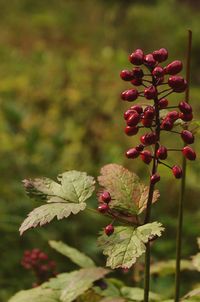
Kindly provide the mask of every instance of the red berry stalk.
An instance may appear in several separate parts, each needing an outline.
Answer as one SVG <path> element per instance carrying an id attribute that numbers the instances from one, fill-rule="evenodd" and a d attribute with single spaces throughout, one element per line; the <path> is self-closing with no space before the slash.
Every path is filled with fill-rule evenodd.
<path id="1" fill-rule="evenodd" d="M 168 52 L 164 47 L 149 54 L 145 55 L 141 49 L 138 49 L 129 56 L 129 61 L 133 64 L 138 66 L 143 65 L 147 70 L 146 74 L 141 67 L 135 67 L 131 70 L 123 70 L 120 75 L 123 80 L 128 81 L 133 85 L 138 86 L 144 86 L 143 90 L 140 91 L 136 88 L 127 90 L 121 93 L 121 97 L 123 101 L 134 102 L 141 96 L 154 103 L 147 106 L 142 107 L 137 104 L 129 108 L 124 114 L 124 118 L 126 122 L 125 133 L 130 136 L 136 135 L 140 129 L 148 129 L 148 133 L 143 133 L 140 138 L 140 144 L 133 147 L 126 152 L 127 158 L 132 159 L 140 157 L 144 163 L 148 164 L 152 163 L 148 198 L 144 224 L 149 223 L 151 218 L 151 208 L 155 184 L 160 181 L 160 176 L 158 173 L 158 165 L 162 164 L 171 169 L 172 173 L 177 179 L 182 177 L 182 169 L 178 165 L 170 166 L 162 161 L 167 159 L 169 151 L 182 151 L 182 153 L 188 160 L 195 160 L 196 156 L 195 152 L 191 147 L 185 146 L 182 150 L 174 149 L 169 149 L 160 144 L 160 138 L 162 131 L 166 131 L 180 135 L 183 141 L 188 144 L 194 143 L 194 135 L 186 129 L 182 133 L 172 130 L 176 125 L 176 120 L 181 119 L 185 122 L 191 121 L 193 117 L 192 112 L 192 107 L 183 100 L 176 106 L 168 107 L 169 101 L 165 98 L 172 93 L 180 93 L 185 91 L 187 87 L 187 81 L 181 76 L 177 75 L 182 69 L 182 61 L 176 60 L 165 66 L 159 64 L 168 59 Z M 144 302 L 149 302 L 150 264 L 150 243 L 146 243 L 145 275 L 144 298 Z M 160 111 L 165 108 L 168 109 L 175 108 L 181 111 L 175 110 L 168 112 L 166 116 L 161 118 Z M 153 152 L 147 149 L 153 146 Z M 168 77 L 167 81 L 165 83 L 165 77 Z M 165 84 L 169 88 L 163 88 Z"/>

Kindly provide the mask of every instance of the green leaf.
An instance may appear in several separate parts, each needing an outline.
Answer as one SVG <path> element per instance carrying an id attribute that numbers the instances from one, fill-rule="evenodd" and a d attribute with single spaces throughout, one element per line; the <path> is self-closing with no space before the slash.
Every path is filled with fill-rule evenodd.
<path id="1" fill-rule="evenodd" d="M 195 254 L 197 255 L 192 256 L 192 263 L 196 270 L 200 272 L 200 253 Z"/>
<path id="2" fill-rule="evenodd" d="M 22 224 L 19 230 L 21 234 L 28 229 L 32 227 L 41 226 L 51 221 L 55 216 L 58 219 L 67 218 L 71 213 L 76 214 L 80 211 L 85 209 L 86 205 L 85 200 L 89 198 L 92 194 L 95 188 L 95 182 L 93 177 L 89 176 L 84 172 L 72 171 L 68 171 L 58 176 L 59 183 L 47 178 L 36 179 L 32 180 L 24 180 L 24 185 L 28 194 L 32 197 L 36 198 L 38 197 L 43 200 L 47 200 L 48 204 L 40 206 L 32 211 L 25 220 Z"/>
<path id="3" fill-rule="evenodd" d="M 91 259 L 87 256 L 76 249 L 71 247 L 68 245 L 60 241 L 49 241 L 49 245 L 54 249 L 63 255 L 67 257 L 71 260 L 76 264 L 83 268 L 91 267 L 95 267 L 95 264 L 92 259 Z"/>
<path id="4" fill-rule="evenodd" d="M 34 228 L 39 225 L 40 226 L 50 222 L 55 216 L 59 220 L 65 218 L 67 218 L 71 213 L 76 214 L 80 211 L 85 209 L 86 205 L 86 203 L 81 202 L 83 203 L 78 204 L 72 203 L 54 203 L 46 204 L 34 209 L 33 211 L 29 213 L 27 218 L 26 218 L 22 224 L 19 229 L 21 235 L 27 230 L 30 228 Z"/>
<path id="5" fill-rule="evenodd" d="M 60 297 L 61 301 L 65 302 L 69 302 L 73 301 L 79 296 L 85 292 L 90 288 L 93 286 L 93 282 L 104 277 L 104 276 L 110 272 L 109 270 L 99 267 L 95 267 L 91 268 L 85 268 L 78 271 L 74 271 L 70 273 L 66 273 L 60 274 L 56 278 L 50 279 L 50 281 L 46 283 L 45 282 L 44 288 L 50 288 L 56 290 L 61 290 L 61 295 Z"/>
<path id="6" fill-rule="evenodd" d="M 59 183 L 56 182 L 48 178 L 40 178 L 24 180 L 23 183 L 27 193 L 30 197 L 39 198 L 48 202 L 66 202 L 79 203 L 83 202 L 91 196 L 95 188 L 94 186 L 95 182 L 93 177 L 89 176 L 84 172 L 81 172 L 73 170 L 59 175 L 58 178 Z"/>
<path id="7" fill-rule="evenodd" d="M 59 291 L 55 291 L 51 289 L 45 289 L 40 287 L 36 287 L 38 288 L 35 288 L 27 290 L 23 290 L 17 293 L 12 297 L 10 298 L 8 302 L 50 302 L 60 302 L 59 295 L 60 295 Z"/>
<path id="8" fill-rule="evenodd" d="M 100 302 L 125 302 L 128 300 L 123 299 L 125 298 L 117 297 L 108 297 L 106 298 L 105 298 L 99 301 Z"/>
<path id="9" fill-rule="evenodd" d="M 99 246 L 103 249 L 103 254 L 108 256 L 106 265 L 114 269 L 119 267 L 124 268 L 129 268 L 136 262 L 137 258 L 141 256 L 146 250 L 145 244 L 150 239 L 155 236 L 159 237 L 164 229 L 161 224 L 157 222 L 152 222 L 154 223 L 149 223 L 142 226 L 136 228 L 129 226 L 119 226 L 115 227 L 115 232 L 109 237 L 104 234 L 99 237 L 98 242 Z"/>
<path id="10" fill-rule="evenodd" d="M 144 290 L 140 288 L 134 287 L 136 288 L 128 287 L 122 287 L 121 290 L 122 295 L 126 298 L 129 299 L 136 301 L 143 301 L 144 295 Z M 150 291 L 149 296 L 150 301 L 160 301 L 161 299 L 159 295 L 151 292 Z"/>
<path id="11" fill-rule="evenodd" d="M 176 266 L 176 260 L 168 260 L 170 261 L 165 261 L 157 262 L 151 265 L 151 274 L 157 274 L 161 276 L 165 276 L 170 274 L 174 274 Z M 181 270 L 195 270 L 194 266 L 193 266 L 191 261 L 187 260 L 181 260 Z"/>
<path id="12" fill-rule="evenodd" d="M 195 299 L 194 302 L 196 301 L 200 301 L 200 287 L 195 289 L 194 289 L 188 293 L 183 297 L 184 299 L 193 298 Z M 192 299 L 191 301 L 193 301 Z"/>
<path id="13" fill-rule="evenodd" d="M 110 192 L 112 199 L 110 203 L 110 207 L 123 212 L 131 214 L 136 215 L 140 214 L 146 207 L 148 195 L 149 188 L 140 182 L 139 177 L 134 173 L 126 169 L 122 166 L 115 164 L 108 164 L 101 169 L 101 174 L 98 178 L 99 183 L 102 188 Z M 154 194 L 153 203 L 157 200 L 159 196 L 158 190 L 155 190 Z"/>

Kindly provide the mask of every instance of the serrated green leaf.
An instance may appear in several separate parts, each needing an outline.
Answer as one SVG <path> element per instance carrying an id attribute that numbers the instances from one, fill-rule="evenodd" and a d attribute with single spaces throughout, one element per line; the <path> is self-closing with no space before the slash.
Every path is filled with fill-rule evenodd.
<path id="1" fill-rule="evenodd" d="M 114 233 L 109 237 L 104 234 L 99 237 L 98 242 L 99 246 L 103 249 L 103 254 L 108 256 L 106 265 L 114 269 L 119 267 L 124 268 L 129 268 L 136 262 L 137 258 L 141 256 L 146 250 L 145 244 L 150 239 L 155 236 L 159 237 L 164 229 L 161 224 L 157 222 L 152 222 L 154 223 L 149 223 L 144 225 L 137 228 L 126 226 L 119 226 L 115 227 Z"/>
<path id="2" fill-rule="evenodd" d="M 66 202 L 79 203 L 83 202 L 91 196 L 95 188 L 94 186 L 95 182 L 93 177 L 89 176 L 84 172 L 80 172 L 78 171 L 72 170 L 59 175 L 58 178 L 59 183 L 56 182 L 48 178 L 40 178 L 24 180 L 23 182 L 27 193 L 30 197 L 39 198 L 48 202 Z"/>
<path id="3" fill-rule="evenodd" d="M 95 264 L 92 259 L 87 256 L 76 249 L 71 247 L 68 245 L 60 241 L 49 241 L 49 245 L 54 249 L 63 255 L 67 257 L 71 260 L 76 264 L 83 268 L 94 267 L 95 267 Z"/>
<path id="4" fill-rule="evenodd" d="M 139 288 L 135 287 L 122 287 L 121 289 L 121 293 L 125 298 L 130 299 L 134 301 L 143 301 L 144 295 L 144 289 Z M 149 301 L 160 301 L 161 299 L 161 297 L 157 294 L 150 292 L 149 295 Z"/>
<path id="5" fill-rule="evenodd" d="M 108 164 L 102 168 L 100 172 L 102 174 L 98 178 L 99 183 L 102 188 L 110 192 L 112 199 L 110 203 L 110 207 L 121 211 L 127 213 L 135 215 L 140 214 L 146 207 L 148 195 L 149 188 L 140 182 L 139 177 L 134 173 L 126 169 L 122 166 L 115 164 Z M 153 203 L 157 200 L 159 196 L 158 190 L 155 190 L 154 192 Z"/>
<path id="6" fill-rule="evenodd" d="M 79 296 L 85 292 L 90 288 L 93 286 L 93 282 L 102 278 L 107 274 L 109 273 L 109 270 L 99 267 L 94 267 L 92 268 L 82 269 L 78 271 L 75 271 L 68 273 L 59 274 L 56 278 L 50 279 L 50 281 L 46 283 L 45 282 L 44 288 L 50 288 L 56 290 L 61 290 L 61 295 L 60 297 L 61 301 L 65 302 L 69 302 L 73 301 Z"/>
<path id="7" fill-rule="evenodd" d="M 8 302 L 50 302 L 60 302 L 61 300 L 59 299 L 60 293 L 59 291 L 55 291 L 51 289 L 46 289 L 39 287 L 31 289 L 27 290 L 23 290 L 17 293 L 12 297 L 10 298 Z"/>
<path id="8" fill-rule="evenodd" d="M 34 209 L 33 211 L 28 214 L 28 216 L 21 225 L 19 230 L 21 235 L 27 230 L 30 228 L 34 228 L 39 225 L 41 226 L 47 223 L 49 223 L 55 216 L 59 220 L 63 218 L 67 218 L 71 213 L 76 214 L 80 211 L 85 209 L 86 205 L 86 203 L 81 202 L 83 203 L 78 204 L 72 203 L 54 203 L 46 204 Z"/>

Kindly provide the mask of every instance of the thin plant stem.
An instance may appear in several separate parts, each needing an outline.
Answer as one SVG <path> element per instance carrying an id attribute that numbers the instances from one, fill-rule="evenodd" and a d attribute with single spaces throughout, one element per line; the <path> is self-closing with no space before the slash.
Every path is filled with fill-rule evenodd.
<path id="1" fill-rule="evenodd" d="M 180 300 L 180 288 L 181 276 L 180 271 L 181 267 L 180 266 L 181 262 L 182 240 L 183 218 L 183 208 L 185 196 L 186 182 L 186 160 L 184 156 L 182 160 L 182 165 L 183 175 L 181 183 L 181 189 L 179 202 L 178 211 L 178 227 L 177 231 L 176 252 L 176 262 L 175 283 L 175 296 L 174 300 L 175 302 L 179 302 Z M 186 66 L 186 80 L 188 84 L 187 87 L 185 95 L 185 99 L 188 104 L 189 100 L 189 90 L 190 78 L 191 60 L 192 38 L 192 31 L 188 29 L 188 45 L 187 49 Z"/>
<path id="2" fill-rule="evenodd" d="M 149 300 L 150 279 L 150 267 L 151 253 L 151 249 L 150 242 L 146 243 L 145 261 L 144 282 L 144 302 L 148 302 Z M 159 143 L 158 142 L 160 138 L 160 115 L 159 110 L 158 99 L 157 97 L 154 101 L 155 110 L 156 114 L 156 127 L 155 131 L 157 136 L 157 142 L 155 145 L 153 158 L 152 175 L 156 173 L 157 169 L 158 161 L 156 157 L 156 153 L 159 147 Z M 144 223 L 145 224 L 149 223 L 151 218 L 151 209 L 153 197 L 154 189 L 155 185 L 150 182 L 148 197 L 147 202 L 147 207 L 145 216 Z"/>

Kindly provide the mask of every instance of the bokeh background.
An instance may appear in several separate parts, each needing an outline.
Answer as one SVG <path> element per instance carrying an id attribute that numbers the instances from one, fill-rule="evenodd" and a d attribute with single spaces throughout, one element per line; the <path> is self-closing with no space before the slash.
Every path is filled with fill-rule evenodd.
<path id="1" fill-rule="evenodd" d="M 119 92 L 127 88 L 127 84 L 119 79 L 120 70 L 130 66 L 126 56 L 136 48 L 143 48 L 146 53 L 165 46 L 169 51 L 171 61 L 176 58 L 185 60 L 188 27 L 193 30 L 192 75 L 191 100 L 194 107 L 196 120 L 200 119 L 200 12 L 197 1 L 187 0 L 142 0 L 41 0 L 16 0 L 8 1 L 0 0 L 0 169 L 1 173 L 0 186 L 0 301 L 5 301 L 17 290 L 30 287 L 33 281 L 33 276 L 25 271 L 19 264 L 24 250 L 38 247 L 49 253 L 51 257 L 57 261 L 59 271 L 67 270 L 73 267 L 64 259 L 49 249 L 48 239 L 62 240 L 93 256 L 99 264 L 104 264 L 104 260 L 100 255 L 95 239 L 98 232 L 105 224 L 106 220 L 94 215 L 81 215 L 59 222 L 54 221 L 51 225 L 38 229 L 29 231 L 20 239 L 18 231 L 19 225 L 31 209 L 40 204 L 27 198 L 21 184 L 21 180 L 28 177 L 47 176 L 55 179 L 58 173 L 71 169 L 77 169 L 97 176 L 102 165 L 113 162 L 124 165 L 137 173 L 147 184 L 148 176 L 148 168 L 139 160 L 129 161 L 124 158 L 124 151 L 133 144 L 132 139 L 125 137 L 123 131 L 124 123 L 122 115 L 126 106 L 119 99 Z M 162 238 L 154 245 L 153 254 L 155 260 L 162 260 L 175 257 L 175 235 L 178 199 L 180 182 L 176 182 L 167 168 L 161 170 L 162 180 L 159 185 L 161 196 L 160 202 L 154 207 L 153 219 L 157 219 L 165 225 L 166 231 Z M 199 186 L 200 162 L 188 163 L 188 178 L 183 238 L 183 256 L 187 258 L 197 252 L 196 238 L 199 234 L 200 209 L 199 204 Z M 152 284 L 155 291 L 165 293 L 169 296 L 173 293 L 173 276 L 153 280 Z M 193 273 L 183 273 L 183 293 L 199 277 Z M 179 145 L 182 141 L 172 134 L 165 137 L 165 144 L 170 147 Z M 174 152 L 169 160 L 170 165 L 180 160 Z M 185 97 L 179 93 L 175 98 L 170 98 L 174 104 Z M 195 150 L 199 150 L 200 144 L 197 137 Z M 96 201 L 90 200 L 94 207 Z"/>

